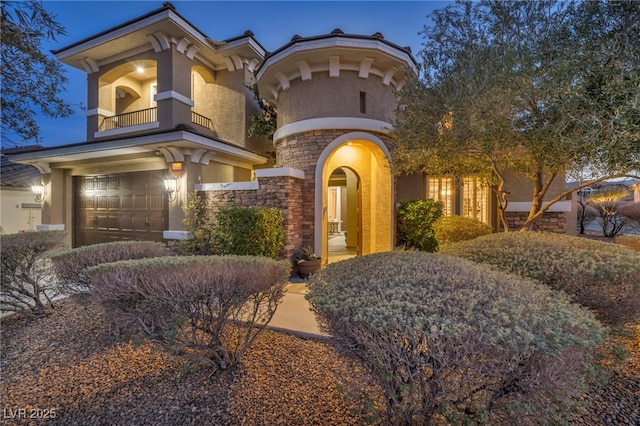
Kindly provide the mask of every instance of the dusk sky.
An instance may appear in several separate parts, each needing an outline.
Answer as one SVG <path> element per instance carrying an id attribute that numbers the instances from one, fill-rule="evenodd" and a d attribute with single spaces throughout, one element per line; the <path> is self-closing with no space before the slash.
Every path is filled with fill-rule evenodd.
<path id="1" fill-rule="evenodd" d="M 446 6 L 451 2 L 433 1 L 266 1 L 259 2 L 242 1 L 173 1 L 177 11 L 199 29 L 213 39 L 223 40 L 240 35 L 250 29 L 266 50 L 273 51 L 287 43 L 296 34 L 304 37 L 328 33 L 338 27 L 346 33 L 370 35 L 376 32 L 382 33 L 386 39 L 401 46 L 409 46 L 416 57 L 421 48 L 422 36 L 418 34 L 428 22 L 428 16 L 432 11 Z M 139 16 L 162 6 L 162 1 L 45 1 L 44 6 L 67 31 L 67 35 L 59 38 L 57 43 L 44 45 L 45 50 L 58 49 Z M 53 146 L 86 141 L 86 120 L 79 106 L 80 102 L 86 106 L 86 76 L 84 72 L 65 65 L 68 82 L 63 97 L 75 110 L 74 116 L 64 119 L 53 119 L 41 118 L 38 122 L 41 128 L 41 145 Z"/>

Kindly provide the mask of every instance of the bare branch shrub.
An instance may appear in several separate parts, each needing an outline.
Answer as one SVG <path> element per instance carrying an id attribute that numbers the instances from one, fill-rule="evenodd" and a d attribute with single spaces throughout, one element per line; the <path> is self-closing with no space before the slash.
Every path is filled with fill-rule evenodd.
<path id="1" fill-rule="evenodd" d="M 480 263 L 488 264 L 496 269 L 539 281 L 556 289 L 562 290 L 574 296 L 576 301 L 597 311 L 600 318 L 612 324 L 625 323 L 640 314 L 640 254 L 621 246 L 562 234 L 531 232 L 493 234 L 469 241 L 461 242 L 444 247 L 441 253 L 465 258 Z"/>
<path id="2" fill-rule="evenodd" d="M 413 251 L 374 254 L 331 264 L 310 278 L 308 297 L 323 329 L 333 335 L 333 341 L 341 352 L 359 357 L 382 384 L 387 402 L 386 422 L 397 425 L 427 425 L 439 417 L 453 424 L 482 423 L 521 424 L 558 421 L 569 412 L 584 382 L 583 369 L 593 347 L 602 340 L 603 329 L 590 312 L 570 302 L 567 296 L 542 285 L 463 260 L 441 255 Z"/>
<path id="3" fill-rule="evenodd" d="M 58 281 L 59 291 L 68 294 L 79 292 L 90 292 L 90 281 L 85 269 L 104 263 L 108 263 L 123 260 L 148 258 L 166 256 L 168 253 L 167 248 L 162 242 L 146 241 L 117 241 L 84 246 L 55 253 L 51 258 Z"/>
<path id="4" fill-rule="evenodd" d="M 595 204 L 597 208 L 604 236 L 612 237 L 620 233 L 627 223 L 629 219 L 619 212 L 619 202 L 626 196 L 628 192 L 625 188 L 606 187 L 593 192 L 589 196 L 589 200 Z"/>
<path id="5" fill-rule="evenodd" d="M 0 253 L 2 269 L 0 295 L 0 310 L 4 312 L 18 312 L 28 316 L 39 317 L 46 315 L 47 307 L 53 307 L 51 300 L 54 294 L 51 265 L 49 256 L 53 251 L 62 247 L 64 243 L 66 235 L 63 231 L 40 231 L 24 233 L 0 235 Z"/>
<path id="6" fill-rule="evenodd" d="M 272 318 L 283 296 L 291 267 L 289 261 L 275 261 L 267 258 L 246 256 L 177 256 L 172 257 L 131 260 L 99 265 L 88 270 L 95 300 L 105 307 L 122 329 L 134 323 L 139 326 L 148 334 L 170 348 L 184 351 L 191 356 L 222 369 L 234 367 Z"/>

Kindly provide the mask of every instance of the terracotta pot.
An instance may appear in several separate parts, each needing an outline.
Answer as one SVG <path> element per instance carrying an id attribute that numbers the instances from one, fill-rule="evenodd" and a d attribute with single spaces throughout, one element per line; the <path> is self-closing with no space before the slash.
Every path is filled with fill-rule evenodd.
<path id="1" fill-rule="evenodd" d="M 321 264 L 321 260 L 313 260 L 309 261 L 305 261 L 297 264 L 297 268 L 298 274 L 301 278 L 306 278 L 310 275 L 314 273 L 320 268 Z"/>

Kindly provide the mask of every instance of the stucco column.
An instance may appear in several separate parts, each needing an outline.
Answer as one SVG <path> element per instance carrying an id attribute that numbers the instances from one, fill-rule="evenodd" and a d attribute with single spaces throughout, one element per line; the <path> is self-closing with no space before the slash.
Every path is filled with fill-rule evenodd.
<path id="1" fill-rule="evenodd" d="M 159 53 L 157 57 L 158 73 L 157 72 L 158 86 L 156 97 L 158 112 L 158 119 L 161 129 L 169 129 L 178 124 L 191 124 L 191 110 L 194 104 L 191 98 L 191 61 L 184 55 L 176 51 L 173 44 L 170 48 Z"/>

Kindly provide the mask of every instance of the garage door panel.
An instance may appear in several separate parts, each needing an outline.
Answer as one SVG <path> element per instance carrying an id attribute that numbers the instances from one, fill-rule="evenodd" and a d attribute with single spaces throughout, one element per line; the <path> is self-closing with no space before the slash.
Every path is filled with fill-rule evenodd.
<path id="1" fill-rule="evenodd" d="M 129 210 L 133 209 L 133 197 L 130 195 L 122 195 L 121 198 L 121 208 L 124 209 Z"/>
<path id="2" fill-rule="evenodd" d="M 149 204 L 149 208 L 150 210 L 159 211 L 163 210 L 165 203 L 165 198 L 164 194 L 160 195 L 153 195 L 148 198 Z"/>
<path id="3" fill-rule="evenodd" d="M 74 177 L 74 246 L 85 245 L 118 240 L 148 240 L 163 241 L 163 231 L 168 227 L 168 204 L 162 183 L 163 171 L 156 171 L 104 176 Z"/>
<path id="4" fill-rule="evenodd" d="M 146 195 L 136 195 L 138 196 L 134 196 L 134 209 L 139 210 L 147 210 L 147 200 L 148 196 Z"/>

